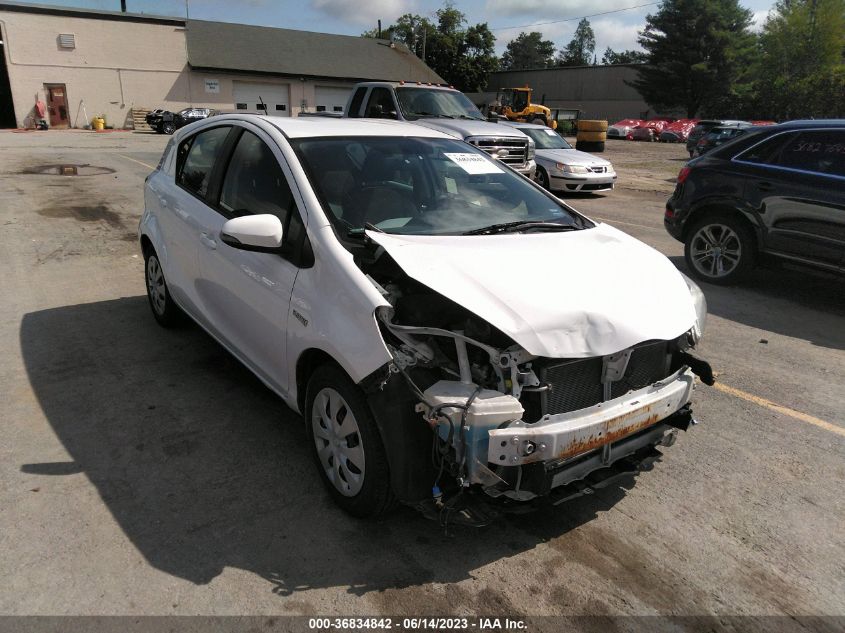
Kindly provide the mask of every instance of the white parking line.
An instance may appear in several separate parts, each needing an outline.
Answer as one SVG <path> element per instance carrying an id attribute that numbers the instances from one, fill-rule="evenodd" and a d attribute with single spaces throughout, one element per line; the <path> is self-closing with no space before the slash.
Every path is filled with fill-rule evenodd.
<path id="1" fill-rule="evenodd" d="M 620 224 L 629 226 L 633 226 L 646 229 L 660 231 L 665 230 L 661 227 L 656 227 L 622 221 L 614 219 L 604 218 L 597 216 L 591 216 L 587 214 L 588 216 L 604 222 Z"/>
<path id="2" fill-rule="evenodd" d="M 144 162 L 128 156 L 121 154 L 117 154 L 120 156 L 126 159 L 141 165 L 150 169 L 155 169 L 155 166 L 148 164 Z"/>

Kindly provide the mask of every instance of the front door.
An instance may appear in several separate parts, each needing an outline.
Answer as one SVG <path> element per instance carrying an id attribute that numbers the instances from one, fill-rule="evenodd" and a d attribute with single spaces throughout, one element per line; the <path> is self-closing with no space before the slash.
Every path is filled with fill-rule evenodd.
<path id="1" fill-rule="evenodd" d="M 69 123 L 67 103 L 66 89 L 64 84 L 45 84 L 45 92 L 47 96 L 47 107 L 50 127 L 55 128 L 67 128 Z"/>
<path id="2" fill-rule="evenodd" d="M 229 218 L 253 214 L 273 214 L 280 218 L 285 231 L 284 244 L 289 245 L 302 234 L 303 226 L 291 187 L 281 164 L 281 152 L 277 156 L 271 148 L 274 142 L 256 127 L 242 132 L 222 178 L 218 200 L 214 208 L 207 207 L 200 218 L 199 274 L 195 284 L 202 311 L 213 331 L 226 342 L 255 372 L 281 394 L 287 393 L 286 329 L 291 296 L 299 268 L 284 254 L 252 252 L 233 248 L 220 240 L 221 229 Z"/>

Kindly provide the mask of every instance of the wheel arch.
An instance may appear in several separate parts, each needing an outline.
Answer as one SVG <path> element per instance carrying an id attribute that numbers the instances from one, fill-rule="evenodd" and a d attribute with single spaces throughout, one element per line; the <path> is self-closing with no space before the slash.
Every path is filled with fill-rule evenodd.
<path id="1" fill-rule="evenodd" d="M 688 238 L 691 231 L 701 217 L 708 214 L 728 215 L 737 218 L 741 223 L 754 237 L 755 248 L 759 252 L 762 248 L 762 231 L 758 223 L 754 220 L 750 214 L 739 209 L 733 204 L 727 201 L 715 200 L 710 200 L 702 203 L 693 208 L 687 220 L 684 224 L 682 238 L 685 243 Z"/>

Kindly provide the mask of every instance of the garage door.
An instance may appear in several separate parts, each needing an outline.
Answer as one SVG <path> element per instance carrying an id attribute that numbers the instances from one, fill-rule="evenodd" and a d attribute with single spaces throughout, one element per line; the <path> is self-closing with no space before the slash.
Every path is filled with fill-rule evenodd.
<path id="1" fill-rule="evenodd" d="M 345 88 L 322 86 L 315 86 L 316 100 L 316 110 L 319 112 L 323 111 L 330 112 L 343 112 L 349 96 L 351 92 L 351 87 Z"/>
<path id="2" fill-rule="evenodd" d="M 289 95 L 289 84 L 260 83 L 233 81 L 233 93 L 235 109 L 253 112 L 263 110 L 262 103 L 266 105 L 268 114 L 276 116 L 290 116 Z"/>

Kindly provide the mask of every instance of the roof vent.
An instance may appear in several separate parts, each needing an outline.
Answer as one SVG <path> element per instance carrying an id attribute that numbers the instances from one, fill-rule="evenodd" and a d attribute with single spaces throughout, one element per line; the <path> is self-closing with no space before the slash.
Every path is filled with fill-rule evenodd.
<path id="1" fill-rule="evenodd" d="M 58 39 L 58 44 L 60 48 L 67 49 L 75 49 L 75 34 L 59 34 Z"/>

